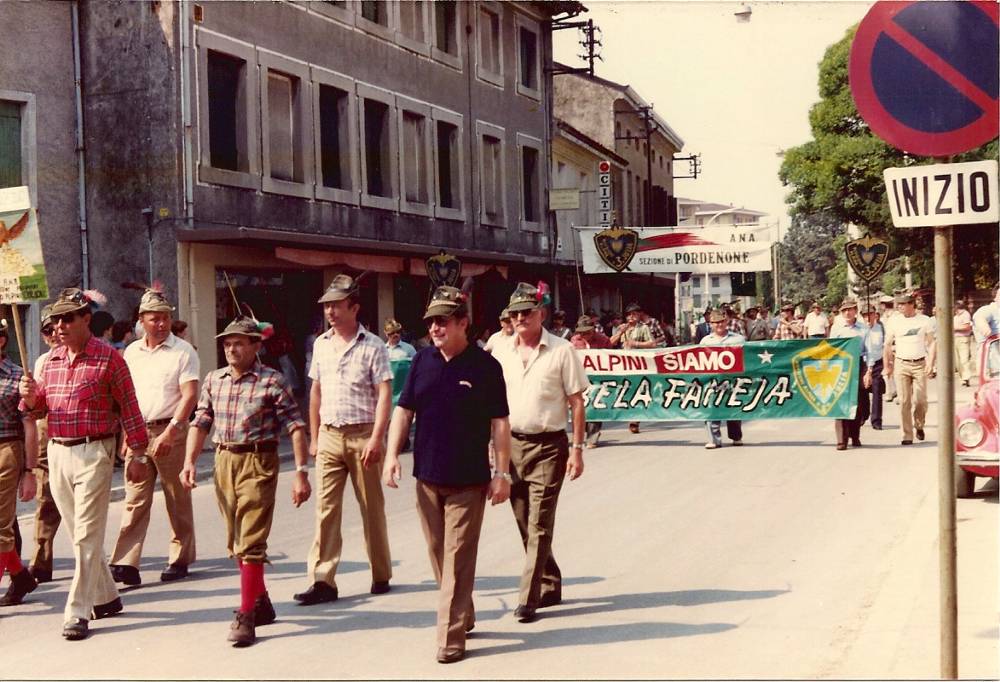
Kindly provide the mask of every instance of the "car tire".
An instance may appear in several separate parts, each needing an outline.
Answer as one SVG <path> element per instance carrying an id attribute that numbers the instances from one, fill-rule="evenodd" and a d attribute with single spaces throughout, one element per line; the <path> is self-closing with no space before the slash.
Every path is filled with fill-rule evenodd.
<path id="1" fill-rule="evenodd" d="M 973 498 L 975 486 L 975 475 L 967 471 L 958 465 L 955 465 L 955 485 L 956 497 L 960 499 Z"/>

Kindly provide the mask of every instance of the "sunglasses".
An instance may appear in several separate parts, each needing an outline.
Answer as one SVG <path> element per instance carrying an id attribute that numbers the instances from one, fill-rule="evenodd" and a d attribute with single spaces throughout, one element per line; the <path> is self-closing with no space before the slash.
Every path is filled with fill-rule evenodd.
<path id="1" fill-rule="evenodd" d="M 46 326 L 41 329 L 41 333 L 45 336 L 49 336 L 53 334 L 55 330 L 53 326 Z"/>
<path id="2" fill-rule="evenodd" d="M 537 310 L 533 309 L 528 310 L 512 311 L 511 314 L 511 319 L 528 318 Z"/>
<path id="3" fill-rule="evenodd" d="M 53 314 L 50 318 L 54 324 L 62 323 L 67 324 L 71 323 L 78 315 L 74 312 L 68 312 L 70 313 L 58 314 Z"/>
<path id="4" fill-rule="evenodd" d="M 435 326 L 441 327 L 445 327 L 452 318 L 445 316 L 437 316 L 426 319 L 425 321 L 428 327 Z"/>

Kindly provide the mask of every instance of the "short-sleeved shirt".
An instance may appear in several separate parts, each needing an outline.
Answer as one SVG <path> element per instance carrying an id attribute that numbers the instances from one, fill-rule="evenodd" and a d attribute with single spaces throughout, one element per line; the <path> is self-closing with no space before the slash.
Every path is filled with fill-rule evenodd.
<path id="1" fill-rule="evenodd" d="M 919 313 L 909 318 L 902 314 L 896 314 L 886 324 L 887 342 L 895 341 L 895 358 L 905 360 L 921 360 L 927 355 L 926 336 L 933 333 L 930 319 L 926 316 Z"/>
<path id="2" fill-rule="evenodd" d="M 513 339 L 514 334 L 506 335 L 502 330 L 496 332 L 491 335 L 484 346 L 485 351 L 494 353 L 499 344 L 507 343 L 511 343 Z"/>
<path id="3" fill-rule="evenodd" d="M 499 364 L 490 354 L 470 343 L 465 350 L 447 361 L 437 348 L 429 347 L 419 351 L 413 361 L 397 405 L 416 413 L 416 430 L 414 442 L 414 477 L 426 483 L 456 487 L 488 483 L 491 478 L 488 447 L 491 433 L 491 420 L 508 416 L 508 405 L 502 370 Z"/>
<path id="4" fill-rule="evenodd" d="M 993 302 L 983 306 L 976 310 L 972 317 L 973 323 L 973 330 L 976 342 L 981 344 L 989 336 L 1000 333 L 1000 304 Z M 987 336 L 982 332 L 988 329 Z"/>
<path id="5" fill-rule="evenodd" d="M 356 336 L 343 347 L 339 348 L 332 329 L 321 335 L 315 341 L 309 378 L 320 383 L 321 396 L 320 411 L 321 424 L 337 427 L 374 422 L 378 396 L 376 388 L 381 383 L 393 380 L 386 343 L 360 326 Z"/>
<path id="6" fill-rule="evenodd" d="M 68 347 L 62 346 L 51 350 L 40 375 L 36 378 L 38 385 L 37 399 L 33 411 L 37 416 L 47 415 L 49 437 L 69 439 L 105 435 L 117 432 L 120 426 L 124 430 L 128 446 L 133 450 L 144 450 L 148 444 L 147 430 L 135 396 L 135 391 L 129 370 L 122 356 L 108 344 L 91 335 L 82 350 L 70 361 Z M 26 408 L 22 400 L 21 410 Z"/>
<path id="7" fill-rule="evenodd" d="M 145 338 L 135 341 L 126 348 L 123 356 L 132 376 L 140 409 L 146 422 L 171 418 L 182 398 L 180 386 L 191 381 L 197 382 L 200 377 L 200 364 L 198 356 L 190 344 L 170 333 L 164 341 L 154 348 L 148 348 Z"/>
<path id="8" fill-rule="evenodd" d="M 512 431 L 527 434 L 534 434 L 565 430 L 568 418 L 568 396 L 585 391 L 589 385 L 581 360 L 569 341 L 556 337 L 543 328 L 539 344 L 531 354 L 526 365 L 521 361 L 519 336 L 515 335 L 513 342 L 504 344 L 493 351 L 502 368 L 507 392 L 507 402 L 511 409 L 510 420 Z"/>
<path id="9" fill-rule="evenodd" d="M 809 312 L 805 318 L 805 329 L 808 336 L 825 335 L 830 325 L 826 316 L 822 313 Z"/>
<path id="10" fill-rule="evenodd" d="M 257 362 L 248 370 L 237 378 L 231 367 L 221 368 L 206 374 L 192 425 L 207 431 L 214 425 L 216 429 L 212 440 L 217 444 L 244 443 L 278 440 L 282 426 L 290 433 L 305 426 L 293 395 L 281 372 Z"/>
<path id="11" fill-rule="evenodd" d="M 702 338 L 698 345 L 707 346 L 735 346 L 744 344 L 746 340 L 742 335 L 727 331 L 726 335 L 721 337 L 712 333 Z"/>
<path id="12" fill-rule="evenodd" d="M 20 398 L 19 389 L 19 383 L 23 373 L 21 368 L 5 356 L 0 356 L 0 439 L 23 437 L 22 413 L 19 407 Z"/>
<path id="13" fill-rule="evenodd" d="M 957 337 L 967 337 L 971 336 L 973 332 L 971 327 L 972 317 L 970 313 L 966 310 L 962 309 L 954 313 L 953 322 L 954 335 Z M 969 325 L 968 329 L 964 331 L 959 331 L 959 327 L 967 326 Z"/>
<path id="14" fill-rule="evenodd" d="M 395 346 L 390 346 L 387 342 L 386 346 L 389 360 L 392 361 L 411 359 L 417 352 L 415 348 L 410 344 L 400 340 Z"/>
<path id="15" fill-rule="evenodd" d="M 847 325 L 846 321 L 832 327 L 830 331 L 830 338 L 858 338 L 862 339 L 862 345 L 860 355 L 860 359 L 867 364 L 872 364 L 874 360 L 869 358 L 867 348 L 866 340 L 869 333 L 869 327 L 858 319 L 851 325 Z"/>

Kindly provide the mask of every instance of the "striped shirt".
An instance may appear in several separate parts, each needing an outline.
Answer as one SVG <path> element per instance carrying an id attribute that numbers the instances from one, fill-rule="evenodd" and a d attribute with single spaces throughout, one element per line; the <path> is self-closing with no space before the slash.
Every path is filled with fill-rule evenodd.
<path id="1" fill-rule="evenodd" d="M 656 342 L 656 347 L 664 347 L 666 344 L 666 335 L 661 324 L 657 318 L 648 315 L 642 322 L 647 325 L 652 341 Z"/>
<path id="2" fill-rule="evenodd" d="M 346 425 L 374 423 L 377 402 L 377 385 L 393 379 L 386 345 L 381 339 L 359 326 L 357 335 L 347 344 L 338 348 L 338 341 L 333 338 L 335 332 L 331 329 L 317 338 L 314 347 L 309 378 L 320 383 L 321 398 L 320 409 L 320 423 L 340 428 Z"/>
<path id="3" fill-rule="evenodd" d="M 18 386 L 23 373 L 21 368 L 6 357 L 0 355 L 0 439 L 23 437 L 22 413 L 19 408 L 20 395 Z"/>
<path id="4" fill-rule="evenodd" d="M 49 438 L 71 439 L 115 433 L 119 430 L 119 424 L 124 431 L 128 445 L 133 450 L 145 450 L 148 444 L 147 430 L 135 396 L 135 390 L 127 365 L 119 353 L 109 345 L 91 335 L 81 351 L 70 361 L 66 345 L 51 350 L 42 373 L 37 379 L 38 385 L 37 397 L 33 413 L 40 416 L 47 413 Z M 27 409 L 22 400 L 21 410 Z"/>
<path id="5" fill-rule="evenodd" d="M 795 320 L 787 322 L 783 319 L 779 320 L 772 339 L 784 340 L 791 339 L 797 339 L 802 338 L 801 327 Z"/>
<path id="6" fill-rule="evenodd" d="M 224 367 L 206 374 L 192 425 L 207 431 L 215 424 L 214 444 L 249 443 L 279 439 L 282 425 L 290 433 L 305 426 L 295 399 L 282 374 L 256 360 L 254 365 L 237 378 L 231 367 Z"/>

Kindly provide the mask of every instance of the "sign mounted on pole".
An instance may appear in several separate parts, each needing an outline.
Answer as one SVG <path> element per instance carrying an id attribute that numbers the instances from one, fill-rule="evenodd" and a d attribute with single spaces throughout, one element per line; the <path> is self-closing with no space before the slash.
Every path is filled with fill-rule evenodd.
<path id="1" fill-rule="evenodd" d="M 940 164 L 885 169 L 884 176 L 888 201 L 894 227 L 899 228 L 994 223 L 1000 220 L 1000 201 L 998 197 L 998 163 L 994 161 L 977 161 L 975 162 Z"/>
<path id="2" fill-rule="evenodd" d="M 428 258 L 425 264 L 427 275 L 435 287 L 444 285 L 457 287 L 461 276 L 462 266 L 461 262 L 458 258 L 451 254 L 441 251 L 438 255 Z"/>
<path id="3" fill-rule="evenodd" d="M 25 186 L 0 189 L 0 303 L 7 304 L 20 303 L 48 299 L 48 291 L 39 230 L 35 210 L 31 205 L 29 188 Z"/>
<path id="4" fill-rule="evenodd" d="M 858 110 L 874 133 L 895 147 L 914 155 L 942 157 L 970 151 L 997 137 L 1000 46 L 998 27 L 998 5 L 994 2 L 963 0 L 954 2 L 894 1 L 877 2 L 861 22 L 851 47 L 849 69 L 850 87 Z"/>
<path id="5" fill-rule="evenodd" d="M 845 243 L 845 252 L 847 261 L 858 277 L 867 282 L 871 282 L 880 276 L 887 265 L 889 252 L 888 243 L 881 239 L 866 236 Z"/>
<path id="6" fill-rule="evenodd" d="M 598 225 L 606 228 L 611 226 L 613 222 L 613 211 L 611 189 L 611 163 L 607 160 L 601 160 L 598 164 Z"/>

